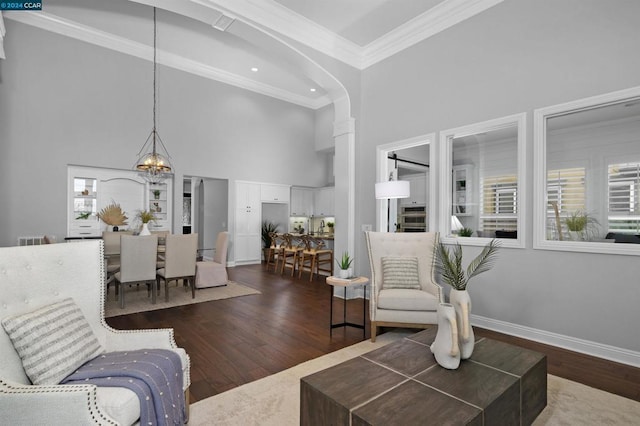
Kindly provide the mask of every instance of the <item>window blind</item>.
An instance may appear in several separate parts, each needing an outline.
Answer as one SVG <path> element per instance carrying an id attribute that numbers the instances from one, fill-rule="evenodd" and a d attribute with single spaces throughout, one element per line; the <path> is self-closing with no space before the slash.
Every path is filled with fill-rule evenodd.
<path id="1" fill-rule="evenodd" d="M 636 233 L 640 232 L 640 204 L 639 200 L 640 182 L 640 163 L 621 163 L 608 165 L 608 232 Z"/>
<path id="2" fill-rule="evenodd" d="M 513 231 L 517 230 L 517 177 L 513 175 L 483 177 L 482 181 L 482 196 L 480 222 L 480 230 L 490 232 L 501 230 Z"/>
<path id="3" fill-rule="evenodd" d="M 585 210 L 586 202 L 585 167 L 582 167 L 551 170 L 547 172 L 547 191 L 546 195 L 547 203 L 547 218 L 546 222 L 547 238 L 556 240 L 558 239 L 557 220 L 567 217 L 570 213 L 580 210 Z M 556 219 L 556 212 L 554 208 L 554 203 L 557 207 L 559 217 Z"/>

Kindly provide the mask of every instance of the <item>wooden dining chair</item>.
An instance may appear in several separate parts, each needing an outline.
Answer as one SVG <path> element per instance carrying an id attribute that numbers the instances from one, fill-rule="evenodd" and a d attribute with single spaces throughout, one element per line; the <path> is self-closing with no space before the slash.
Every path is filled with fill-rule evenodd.
<path id="1" fill-rule="evenodd" d="M 146 236 L 121 235 L 120 240 L 120 270 L 114 274 L 117 290 L 119 287 L 119 295 L 120 307 L 124 309 L 125 303 L 125 285 L 147 283 L 148 290 L 152 296 L 152 303 L 155 304 L 156 300 L 156 274 L 157 242 L 157 236 L 154 235 Z"/>
<path id="2" fill-rule="evenodd" d="M 195 282 L 197 253 L 198 233 L 192 234 L 170 234 L 166 236 L 165 261 L 165 267 L 157 270 L 157 283 L 159 288 L 162 280 L 165 284 L 165 300 L 169 302 L 169 283 L 172 281 L 184 280 L 191 288 L 192 294 L 192 298 L 195 298 Z"/>

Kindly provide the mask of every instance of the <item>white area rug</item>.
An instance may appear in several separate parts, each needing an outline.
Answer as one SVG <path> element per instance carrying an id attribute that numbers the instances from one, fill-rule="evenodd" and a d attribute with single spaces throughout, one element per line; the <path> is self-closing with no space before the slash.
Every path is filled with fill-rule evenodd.
<path id="1" fill-rule="evenodd" d="M 155 305 L 151 303 L 151 297 L 148 295 L 146 286 L 141 286 L 137 289 L 135 285 L 126 289 L 125 298 L 125 308 L 121 309 L 118 302 L 115 297 L 113 286 L 110 286 L 105 307 L 105 317 L 109 317 L 172 307 L 203 302 L 256 294 L 260 294 L 260 291 L 230 280 L 226 286 L 196 289 L 195 296 L 193 300 L 190 289 L 185 290 L 181 285 L 178 287 L 170 286 L 169 290 L 170 302 L 165 302 L 164 284 L 163 285 Z"/>
<path id="2" fill-rule="evenodd" d="M 378 337 L 376 343 L 372 343 L 368 340 L 296 366 L 292 368 L 195 403 L 191 405 L 189 426 L 208 425 L 239 425 L 274 426 L 299 425 L 299 404 L 300 378 L 370 351 L 414 332 L 389 332 Z M 638 425 L 640 420 L 640 403 L 561 378 L 548 375 L 548 405 L 534 422 L 534 426 L 551 425 Z"/>

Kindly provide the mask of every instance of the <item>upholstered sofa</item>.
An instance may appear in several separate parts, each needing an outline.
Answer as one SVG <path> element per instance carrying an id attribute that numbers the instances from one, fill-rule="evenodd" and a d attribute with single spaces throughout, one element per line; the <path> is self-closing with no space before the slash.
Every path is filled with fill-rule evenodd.
<path id="1" fill-rule="evenodd" d="M 182 365 L 183 389 L 186 397 L 190 381 L 190 360 L 185 351 L 177 346 L 171 329 L 123 331 L 113 329 L 104 321 L 104 305 L 105 291 L 103 247 L 102 240 L 37 246 L 0 248 L 0 320 L 24 313 L 66 298 L 71 298 L 81 310 L 99 342 L 106 352 L 123 351 L 138 349 L 169 349 L 178 353 Z M 128 425 L 137 423 L 140 416 L 140 403 L 135 393 L 128 389 L 113 387 L 98 387 L 89 384 L 75 385 L 32 385 L 25 371 L 21 360 L 4 328 L 0 326 L 0 423 L 10 425 Z"/>

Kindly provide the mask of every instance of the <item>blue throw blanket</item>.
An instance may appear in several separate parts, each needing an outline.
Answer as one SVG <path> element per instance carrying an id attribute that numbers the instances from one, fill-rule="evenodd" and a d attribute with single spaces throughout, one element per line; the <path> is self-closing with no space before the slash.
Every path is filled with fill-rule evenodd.
<path id="1" fill-rule="evenodd" d="M 140 425 L 183 425 L 186 419 L 185 404 L 183 389 L 183 377 L 180 358 L 178 354 L 170 350 L 158 349 L 142 349 L 133 351 L 105 353 L 89 361 L 63 380 L 61 384 L 94 384 L 98 386 L 115 387 L 125 387 L 135 392 L 140 400 Z"/>

